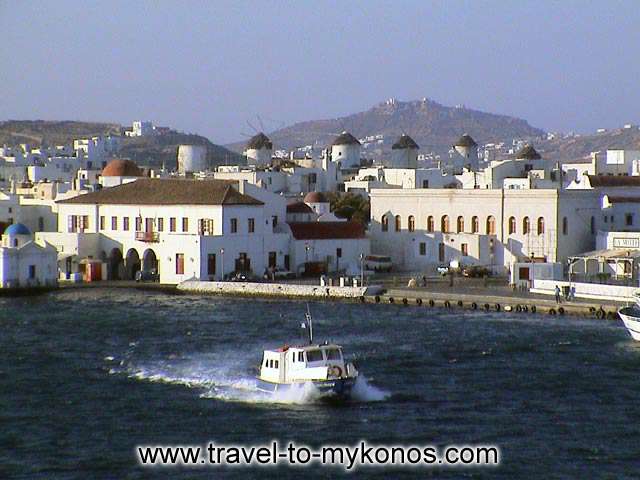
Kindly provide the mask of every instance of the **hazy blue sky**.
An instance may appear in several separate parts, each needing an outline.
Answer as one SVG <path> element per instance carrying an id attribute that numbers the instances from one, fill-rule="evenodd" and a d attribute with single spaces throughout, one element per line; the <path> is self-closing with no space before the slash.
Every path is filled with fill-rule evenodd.
<path id="1" fill-rule="evenodd" d="M 60 0 L 47 2 L 0 0 L 0 119 L 71 119 L 128 122 L 135 119 L 148 119 L 189 132 L 202 133 L 218 144 L 241 139 L 260 115 L 267 131 L 300 120 L 334 117 L 362 110 L 391 96 L 405 101 L 426 96 L 447 105 L 463 103 L 472 108 L 518 116 L 546 130 L 586 131 L 640 121 L 640 1 L 462 1 L 331 2 L 309 1 L 281 2 L 209 2 L 127 1 L 79 2 Z"/>

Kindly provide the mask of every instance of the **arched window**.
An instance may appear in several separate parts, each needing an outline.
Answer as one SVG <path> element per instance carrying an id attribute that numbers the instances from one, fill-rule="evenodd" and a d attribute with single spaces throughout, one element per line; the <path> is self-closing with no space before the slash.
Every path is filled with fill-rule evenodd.
<path id="1" fill-rule="evenodd" d="M 562 229 L 563 235 L 567 235 L 568 233 L 568 221 L 567 217 L 563 217 L 562 225 Z"/>
<path id="2" fill-rule="evenodd" d="M 486 222 L 486 234 L 489 235 L 494 235 L 495 233 L 495 218 L 492 216 L 488 216 Z"/>
<path id="3" fill-rule="evenodd" d="M 387 232 L 388 230 L 388 217 L 387 215 L 383 215 L 381 219 L 381 228 L 383 232 Z"/>
<path id="4" fill-rule="evenodd" d="M 461 233 L 464 232 L 464 220 L 463 216 L 458 216 L 457 221 L 457 233 Z"/>
<path id="5" fill-rule="evenodd" d="M 415 231 L 415 220 L 414 216 L 409 216 L 408 219 L 408 230 L 411 232 Z"/>
<path id="6" fill-rule="evenodd" d="M 508 233 L 511 234 L 515 234 L 516 232 L 516 221 L 515 217 L 511 216 L 508 221 Z"/>
<path id="7" fill-rule="evenodd" d="M 434 223 L 434 217 L 432 216 L 428 216 L 427 221 L 427 231 L 429 232 L 433 232 L 435 228 Z"/>
<path id="8" fill-rule="evenodd" d="M 398 215 L 396 215 L 395 218 L 395 231 L 397 232 L 401 230 L 401 217 Z"/>
<path id="9" fill-rule="evenodd" d="M 471 229 L 472 227 L 472 233 L 479 233 L 479 220 L 477 216 L 473 216 L 472 219 L 472 224 Z"/>
<path id="10" fill-rule="evenodd" d="M 18 247 L 18 239 L 14 239 L 13 244 L 14 247 Z"/>
<path id="11" fill-rule="evenodd" d="M 441 218 L 441 232 L 449 232 L 449 218 L 447 215 L 443 215 Z"/>
<path id="12" fill-rule="evenodd" d="M 525 235 L 530 233 L 530 222 L 529 217 L 524 217 L 523 220 L 522 229 L 522 233 L 525 234 Z"/>
<path id="13" fill-rule="evenodd" d="M 539 217 L 537 221 L 537 234 L 540 235 L 544 234 L 545 225 L 544 224 L 544 219 L 543 217 Z"/>

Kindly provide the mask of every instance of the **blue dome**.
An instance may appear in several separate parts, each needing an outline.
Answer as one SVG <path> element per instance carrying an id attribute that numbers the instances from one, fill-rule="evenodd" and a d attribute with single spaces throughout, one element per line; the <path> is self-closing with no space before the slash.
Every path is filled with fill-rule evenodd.
<path id="1" fill-rule="evenodd" d="M 29 229 L 24 225 L 20 223 L 16 223 L 7 227 L 4 232 L 5 235 L 31 235 L 31 233 Z"/>

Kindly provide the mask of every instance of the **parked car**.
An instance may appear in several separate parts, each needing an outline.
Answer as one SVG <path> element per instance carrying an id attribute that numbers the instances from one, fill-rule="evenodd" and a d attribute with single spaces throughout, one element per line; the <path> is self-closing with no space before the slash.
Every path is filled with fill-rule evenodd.
<path id="1" fill-rule="evenodd" d="M 276 280 L 279 279 L 291 279 L 296 278 L 296 276 L 294 272 L 282 269 L 277 269 L 273 272 L 273 276 Z"/>
<path id="2" fill-rule="evenodd" d="M 449 265 L 442 264 L 437 267 L 437 271 L 441 276 L 445 276 L 451 272 L 451 269 Z"/>
<path id="3" fill-rule="evenodd" d="M 392 261 L 389 256 L 373 255 L 369 255 L 364 258 L 364 266 L 365 270 L 371 270 L 375 272 L 390 272 L 392 268 Z"/>
<path id="4" fill-rule="evenodd" d="M 491 276 L 491 272 L 488 268 L 481 266 L 469 266 L 462 269 L 462 274 L 464 277 L 473 278 L 488 276 Z"/>
<path id="5" fill-rule="evenodd" d="M 136 272 L 135 277 L 136 282 L 159 282 L 159 275 L 156 269 L 146 270 L 147 271 L 141 270 Z"/>

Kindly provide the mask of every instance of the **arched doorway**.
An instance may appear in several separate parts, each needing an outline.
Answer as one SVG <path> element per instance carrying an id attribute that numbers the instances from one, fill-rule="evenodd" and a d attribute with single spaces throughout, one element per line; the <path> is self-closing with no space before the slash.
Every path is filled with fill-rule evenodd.
<path id="1" fill-rule="evenodd" d="M 127 252 L 125 264 L 126 270 L 126 278 L 129 280 L 134 280 L 137 272 L 141 270 L 141 265 L 140 258 L 136 250 L 132 248 Z"/>
<path id="2" fill-rule="evenodd" d="M 143 254 L 142 267 L 142 271 L 146 274 L 150 275 L 150 278 L 159 279 L 159 264 L 155 252 L 151 249 L 147 249 Z"/>
<path id="3" fill-rule="evenodd" d="M 122 271 L 124 270 L 123 259 L 122 253 L 119 248 L 113 248 L 110 253 L 108 260 L 109 269 L 108 272 L 108 280 L 120 280 L 122 276 Z"/>

